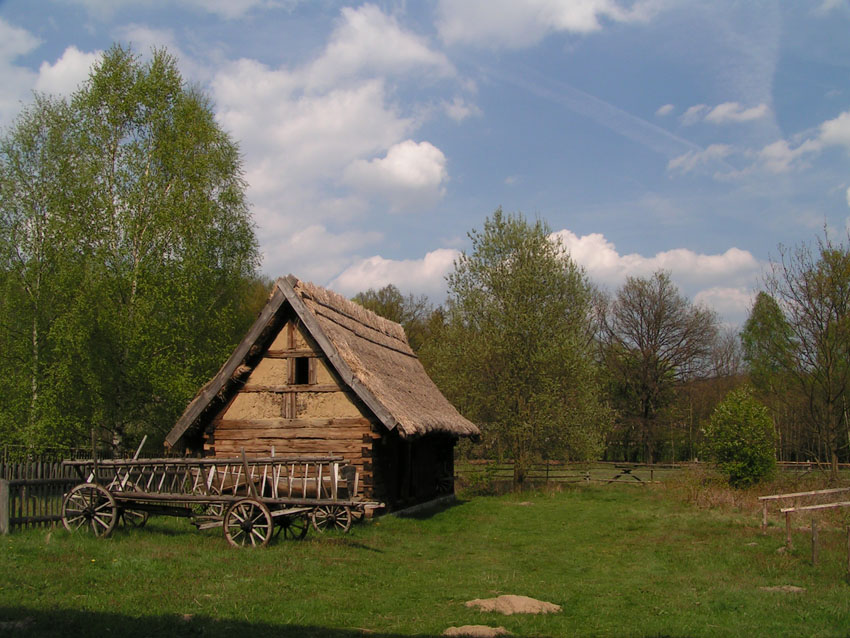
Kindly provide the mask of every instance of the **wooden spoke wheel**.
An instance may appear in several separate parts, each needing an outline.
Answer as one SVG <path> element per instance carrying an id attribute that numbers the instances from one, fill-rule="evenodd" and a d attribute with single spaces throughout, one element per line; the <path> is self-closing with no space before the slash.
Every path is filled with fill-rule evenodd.
<path id="1" fill-rule="evenodd" d="M 250 498 L 246 498 L 232 504 L 225 514 L 223 523 L 225 537 L 230 544 L 235 547 L 255 546 L 266 546 L 272 537 L 274 522 L 267 506 L 260 502 Z"/>
<path id="2" fill-rule="evenodd" d="M 276 534 L 282 534 L 285 539 L 301 540 L 305 538 L 308 532 L 310 525 L 310 520 L 307 514 L 298 514 L 291 516 L 285 516 L 281 517 Z"/>
<path id="3" fill-rule="evenodd" d="M 334 505 L 327 505 L 317 507 L 313 510 L 311 515 L 313 528 L 321 534 L 327 530 L 337 530 L 343 533 L 347 532 L 351 526 L 352 518 L 351 511 L 348 506 Z"/>
<path id="4" fill-rule="evenodd" d="M 90 533 L 98 537 L 106 537 L 115 529 L 119 516 L 119 510 L 113 497 L 108 490 L 99 485 L 90 483 L 76 485 L 65 497 L 62 504 L 62 523 L 67 530 L 74 532 L 79 530 Z"/>

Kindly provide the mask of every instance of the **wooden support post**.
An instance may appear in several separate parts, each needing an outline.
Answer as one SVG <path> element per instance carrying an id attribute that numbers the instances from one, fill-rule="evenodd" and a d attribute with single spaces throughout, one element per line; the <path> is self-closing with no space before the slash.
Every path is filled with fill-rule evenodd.
<path id="1" fill-rule="evenodd" d="M 785 512 L 786 522 L 786 548 L 789 552 L 792 548 L 791 526 L 791 511 Z"/>
<path id="2" fill-rule="evenodd" d="M 812 552 L 812 562 L 813 566 L 816 566 L 818 562 L 818 528 L 816 519 L 813 517 L 811 521 Z"/>
<path id="3" fill-rule="evenodd" d="M 9 484 L 7 480 L 0 479 L 0 535 L 4 535 L 10 533 L 10 495 Z"/>
<path id="4" fill-rule="evenodd" d="M 244 446 L 241 449 L 241 454 L 242 466 L 245 473 L 245 478 L 249 488 L 252 497 L 256 500 L 258 499 L 257 489 L 252 479 L 253 478 L 249 471 L 249 467 L 247 461 Z"/>
<path id="5" fill-rule="evenodd" d="M 763 506 L 762 513 L 762 534 L 765 535 L 767 534 L 768 516 L 768 505 L 766 500 L 762 501 Z"/>

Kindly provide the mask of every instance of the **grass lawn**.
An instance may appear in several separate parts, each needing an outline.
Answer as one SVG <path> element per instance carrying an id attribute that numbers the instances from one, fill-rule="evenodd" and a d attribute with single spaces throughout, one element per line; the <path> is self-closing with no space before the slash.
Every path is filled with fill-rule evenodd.
<path id="1" fill-rule="evenodd" d="M 304 542 L 278 540 L 265 550 L 238 550 L 228 547 L 219 531 L 196 532 L 187 521 L 154 517 L 143 530 L 119 528 L 109 540 L 70 535 L 62 530 L 20 532 L 0 539 L 0 636 L 137 636 L 190 635 L 244 638 L 251 636 L 438 636 L 449 626 L 472 624 L 500 625 L 519 636 L 850 636 L 850 590 L 846 578 L 846 537 L 842 529 L 821 529 L 820 565 L 812 567 L 806 533 L 798 530 L 793 553 L 776 553 L 784 541 L 784 528 L 777 525 L 762 537 L 756 515 L 696 508 L 670 496 L 667 488 L 612 485 L 463 499 L 458 504 L 426 518 L 386 518 L 353 528 L 348 535 L 309 536 Z M 562 605 L 562 613 L 545 616 L 504 616 L 465 608 L 464 601 L 501 594 L 525 595 Z M 804 587 L 803 594 L 763 590 L 784 584 Z"/>

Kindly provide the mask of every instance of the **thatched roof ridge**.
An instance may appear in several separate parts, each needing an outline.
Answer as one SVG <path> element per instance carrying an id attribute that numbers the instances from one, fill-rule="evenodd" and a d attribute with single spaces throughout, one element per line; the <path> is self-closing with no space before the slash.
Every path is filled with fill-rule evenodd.
<path id="1" fill-rule="evenodd" d="M 340 377 L 385 426 L 391 430 L 397 428 L 403 437 L 414 437 L 433 432 L 440 432 L 456 436 L 477 436 L 480 432 L 475 425 L 460 415 L 437 388 L 410 347 L 401 325 L 381 317 L 336 293 L 307 282 L 302 282 L 291 275 L 277 280 L 268 303 L 249 332 L 213 380 L 202 389 L 166 438 L 166 443 L 173 447 L 187 430 L 197 426 L 215 398 L 228 393 L 245 370 L 249 357 L 284 307 L 290 306 Z"/>
<path id="2" fill-rule="evenodd" d="M 297 281 L 294 286 L 295 290 L 306 300 L 314 301 L 314 311 L 318 314 L 332 313 L 338 316 L 344 317 L 352 322 L 351 329 L 363 338 L 374 338 L 374 332 L 401 343 L 405 349 L 410 350 L 406 335 L 401 325 L 382 317 L 337 293 L 308 282 Z M 388 340 L 385 345 L 391 345 Z"/>

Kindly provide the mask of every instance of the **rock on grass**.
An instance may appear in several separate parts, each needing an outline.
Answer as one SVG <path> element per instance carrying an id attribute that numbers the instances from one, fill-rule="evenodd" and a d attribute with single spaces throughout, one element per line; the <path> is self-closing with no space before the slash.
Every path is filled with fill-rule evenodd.
<path id="1" fill-rule="evenodd" d="M 495 612 L 507 615 L 518 614 L 535 614 L 556 613 L 561 611 L 561 607 L 552 603 L 538 600 L 526 596 L 508 595 L 503 595 L 498 597 L 489 599 L 477 599 L 466 602 L 465 605 L 471 608 L 475 607 L 482 611 L 489 612 Z"/>

